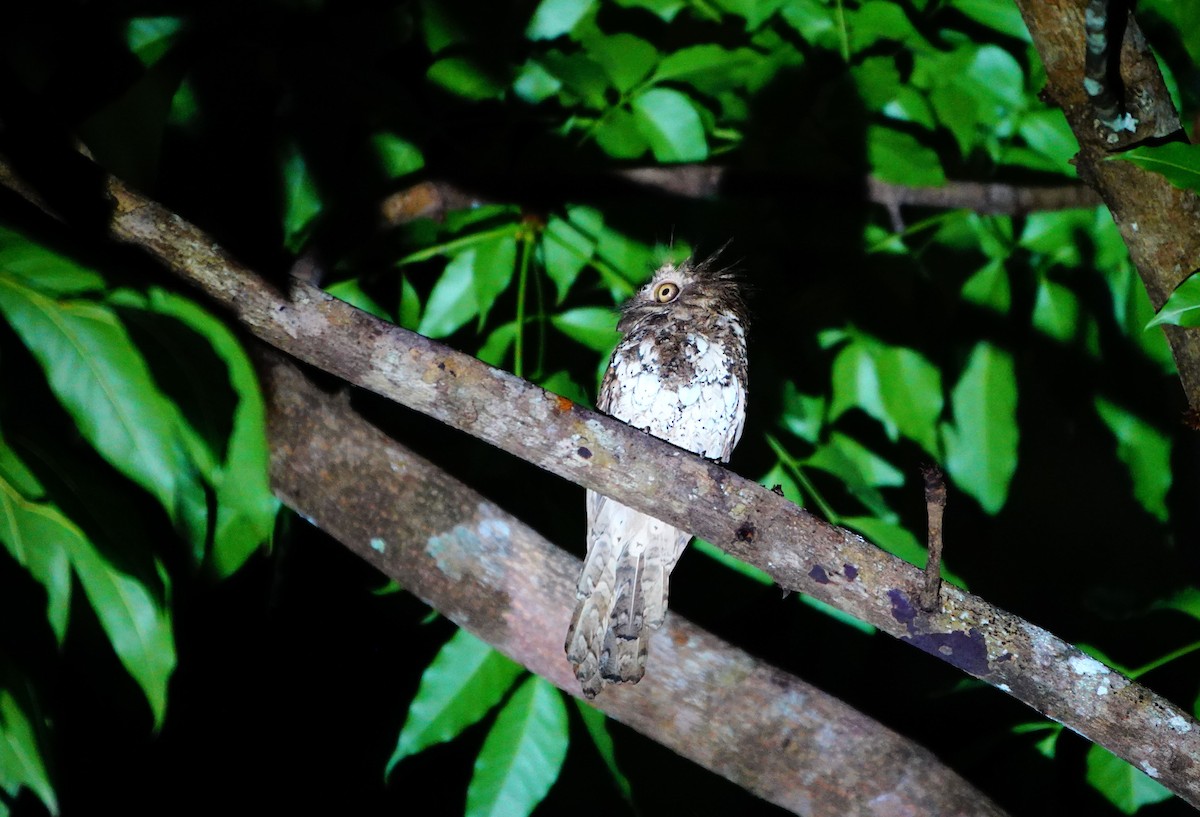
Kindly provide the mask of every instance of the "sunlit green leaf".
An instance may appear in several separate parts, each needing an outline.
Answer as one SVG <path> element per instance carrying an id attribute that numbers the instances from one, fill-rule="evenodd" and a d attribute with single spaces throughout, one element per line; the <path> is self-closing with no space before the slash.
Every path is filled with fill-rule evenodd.
<path id="1" fill-rule="evenodd" d="M 851 52 L 856 52 L 868 48 L 880 40 L 889 40 L 904 42 L 913 39 L 922 39 L 900 5 L 882 0 L 864 0 L 856 12 L 848 16 Z"/>
<path id="2" fill-rule="evenodd" d="M 1143 169 L 1161 174 L 1172 184 L 1182 189 L 1200 192 L 1200 145 L 1176 142 L 1153 146 L 1143 146 L 1111 155 L 1109 159 L 1128 161 Z"/>
<path id="3" fill-rule="evenodd" d="M 478 359 L 492 366 L 502 367 L 510 349 L 513 345 L 515 340 L 517 325 L 516 321 L 510 321 L 494 329 L 488 336 L 476 355 Z"/>
<path id="4" fill-rule="evenodd" d="M 568 372 L 561 370 L 551 374 L 546 377 L 539 379 L 538 384 L 548 391 L 563 396 L 580 405 L 590 406 L 590 400 L 586 391 L 583 387 L 573 380 Z"/>
<path id="5" fill-rule="evenodd" d="M 595 110 L 605 110 L 608 106 L 606 95 L 608 87 L 608 78 L 602 67 L 585 53 L 581 52 L 567 54 L 553 49 L 542 56 L 540 62 L 548 72 L 562 82 L 564 90 L 578 98 L 581 103 Z"/>
<path id="6" fill-rule="evenodd" d="M 1027 142 L 1029 146 L 1050 160 L 1050 167 L 1068 175 L 1075 175 L 1075 169 L 1069 162 L 1079 150 L 1078 144 L 1062 111 L 1056 108 L 1027 111 L 1022 115 L 1018 129 L 1019 135 Z"/>
<path id="7" fill-rule="evenodd" d="M 884 344 L 865 335 L 857 335 L 854 341 L 840 352 L 833 365 L 833 396 L 830 408 L 830 418 L 835 419 L 848 409 L 857 407 L 881 422 L 892 440 L 902 434 L 915 441 L 931 454 L 937 454 L 937 421 L 943 405 L 940 371 L 919 353 L 912 349 Z"/>
<path id="8" fill-rule="evenodd" d="M 417 330 L 420 334 L 433 338 L 445 337 L 461 327 L 477 315 L 479 311 L 475 294 L 474 271 L 476 252 L 474 248 L 469 248 L 455 256 L 446 266 L 431 293 Z"/>
<path id="9" fill-rule="evenodd" d="M 1095 406 L 1097 412 L 1117 440 L 1117 456 L 1128 468 L 1133 481 L 1134 495 L 1148 513 L 1164 523 L 1167 519 L 1166 496 L 1172 484 L 1171 457 L 1171 440 L 1163 433 L 1132 413 L 1101 397 L 1095 397 Z"/>
<path id="10" fill-rule="evenodd" d="M 1132 815 L 1143 806 L 1163 801 L 1172 797 L 1171 791 L 1150 777 L 1145 771 L 1137 769 L 1099 745 L 1091 745 L 1087 755 L 1087 781 L 1111 803 L 1124 813 Z"/>
<path id="11" fill-rule="evenodd" d="M 418 147 L 411 142 L 391 133 L 381 132 L 372 136 L 371 143 L 379 162 L 388 178 L 397 178 L 415 172 L 425 166 L 424 158 Z"/>
<path id="12" fill-rule="evenodd" d="M 17 232 L 0 225 L 0 271 L 18 280 L 26 286 L 53 297 L 61 297 L 97 293 L 104 289 L 105 282 L 102 276 L 95 271 L 78 263 L 66 256 L 48 249 Z"/>
<path id="13" fill-rule="evenodd" d="M 512 85 L 515 94 L 520 98 L 532 104 L 537 104 L 558 93 L 562 86 L 562 81 L 550 73 L 538 62 L 532 59 L 526 61 L 519 71 Z"/>
<path id="14" fill-rule="evenodd" d="M 777 487 L 781 491 L 783 496 L 796 505 L 804 506 L 804 499 L 800 487 L 789 471 L 782 462 L 778 462 L 764 475 L 758 480 L 760 484 L 774 491 Z"/>
<path id="15" fill-rule="evenodd" d="M 55 536 L 58 532 L 59 516 L 42 502 L 43 489 L 37 479 L 4 440 L 0 437 L 0 541 L 17 563 L 24 567 L 47 593 L 47 619 L 59 645 L 63 643 L 66 634 L 72 590 L 68 549 L 58 545 Z"/>
<path id="16" fill-rule="evenodd" d="M 1200 327 L 1200 274 L 1194 272 L 1178 286 L 1152 320 L 1147 323 L 1146 328 L 1161 325 L 1175 325 L 1187 327 Z"/>
<path id="17" fill-rule="evenodd" d="M 175 644 L 169 612 L 139 579 L 121 571 L 96 550 L 76 527 L 63 518 L 59 534 L 64 545 L 70 549 L 70 561 L 84 591 L 119 659 L 142 689 L 152 709 L 156 726 L 161 726 L 166 711 L 168 682 L 176 664 Z"/>
<path id="18" fill-rule="evenodd" d="M 148 308 L 178 320 L 205 338 L 227 369 L 229 383 L 238 397 L 223 458 L 213 478 L 217 514 L 213 537 L 211 560 L 218 576 L 226 576 L 238 569 L 253 552 L 267 541 L 273 529 L 279 503 L 271 491 L 269 479 L 269 450 L 266 435 L 266 408 L 254 366 L 238 339 L 228 327 L 193 301 L 154 287 L 149 293 Z"/>
<path id="19" fill-rule="evenodd" d="M 811 443 L 816 443 L 824 426 L 826 401 L 824 397 L 807 395 L 799 392 L 790 380 L 784 383 L 783 400 L 783 410 L 780 420 L 785 427 L 798 437 Z"/>
<path id="20" fill-rule="evenodd" d="M 1003 262 L 997 259 L 988 262 L 975 273 L 964 283 L 961 293 L 964 300 L 991 308 L 1002 314 L 1008 313 L 1011 303 L 1011 292 L 1007 270 Z"/>
<path id="21" fill-rule="evenodd" d="M 140 17 L 131 19 L 126 25 L 126 40 L 130 49 L 145 66 L 153 65 L 170 49 L 182 27 L 182 18 L 165 16 L 163 17 Z"/>
<path id="22" fill-rule="evenodd" d="M 598 352 L 606 353 L 612 350 L 620 336 L 616 329 L 617 314 L 612 310 L 601 307 L 580 307 L 552 316 L 551 320 L 554 326 L 569 337 Z"/>
<path id="23" fill-rule="evenodd" d="M 479 314 L 479 330 L 483 328 L 484 323 L 497 297 L 507 290 L 514 276 L 517 254 L 517 243 L 514 235 L 501 235 L 494 239 L 476 245 L 473 249 L 475 256 L 472 267 L 475 301 Z"/>
<path id="24" fill-rule="evenodd" d="M 867 130 L 867 152 L 872 171 L 885 181 L 897 184 L 916 186 L 941 186 L 946 180 L 937 153 L 922 144 L 910 134 L 879 125 L 870 125 Z"/>
<path id="25" fill-rule="evenodd" d="M 1012 3 L 998 3 L 993 0 L 949 0 L 946 6 L 956 9 L 968 17 L 1007 35 L 1029 42 L 1030 36 L 1017 6 Z"/>
<path id="26" fill-rule="evenodd" d="M 736 86 L 744 81 L 745 70 L 762 57 L 751 49 L 743 48 L 730 50 L 713 43 L 708 43 L 684 48 L 664 56 L 655 71 L 651 81 L 655 83 L 673 80 L 688 83 L 703 93 L 713 95 Z"/>
<path id="27" fill-rule="evenodd" d="M 608 36 L 597 35 L 586 38 L 583 43 L 589 54 L 604 70 L 614 88 L 623 93 L 630 91 L 648 76 L 658 61 L 658 51 L 648 42 L 631 34 L 621 32 Z"/>
<path id="28" fill-rule="evenodd" d="M 575 703 L 587 731 L 623 798 L 632 805 L 632 789 L 628 780 L 617 765 L 613 741 L 607 729 L 607 717 L 582 699 L 576 698 Z"/>
<path id="29" fill-rule="evenodd" d="M 293 144 L 286 148 L 282 157 L 283 215 L 284 246 L 293 253 L 298 253 L 306 242 L 309 227 L 323 209 L 322 200 L 305 158 L 299 149 Z"/>
<path id="30" fill-rule="evenodd" d="M 672 89 L 657 87 L 635 96 L 631 104 L 637 119 L 639 129 L 646 138 L 657 160 L 661 162 L 684 162 L 701 161 L 708 156 L 708 148 L 703 127 L 698 113 L 690 100 L 683 94 Z"/>
<path id="31" fill-rule="evenodd" d="M 822 3 L 818 0 L 789 0 L 780 9 L 781 17 L 811 45 L 831 50 L 836 49 L 839 44 L 839 29 L 835 9 Z"/>
<path id="32" fill-rule="evenodd" d="M 350 304 L 361 310 L 381 319 L 390 321 L 391 317 L 379 303 L 363 289 L 359 280 L 351 278 L 336 282 L 325 287 L 325 291 L 337 298 Z"/>
<path id="33" fill-rule="evenodd" d="M 387 765 L 388 775 L 400 761 L 429 747 L 452 739 L 482 718 L 503 697 L 523 669 L 465 630 L 459 630 L 441 649 L 423 673 L 418 691 L 411 704 L 395 750 Z"/>
<path id="34" fill-rule="evenodd" d="M 640 127 L 638 117 L 632 112 L 623 108 L 613 108 L 604 114 L 593 130 L 592 135 L 599 147 L 612 157 L 618 159 L 632 159 L 640 157 L 650 148 L 650 143 Z"/>
<path id="35" fill-rule="evenodd" d="M 204 493 L 180 436 L 178 409 L 164 397 L 150 375 L 146 362 L 111 309 L 96 303 L 81 301 L 57 302 L 27 287 L 12 277 L 0 271 L 0 310 L 45 371 L 51 389 L 72 417 L 84 437 L 110 464 L 155 496 L 192 542 L 204 541 L 203 520 L 197 518 L 196 509 L 205 507 Z"/>
<path id="36" fill-rule="evenodd" d="M 420 323 L 422 311 L 419 294 L 406 275 L 401 275 L 401 283 L 400 302 L 398 308 L 397 323 L 404 328 L 415 331 Z"/>
<path id="37" fill-rule="evenodd" d="M 1033 325 L 1039 330 L 1060 341 L 1069 341 L 1075 338 L 1079 332 L 1080 316 L 1080 305 L 1074 293 L 1069 289 L 1043 276 L 1039 282 L 1032 318 Z"/>
<path id="38" fill-rule="evenodd" d="M 985 511 L 994 514 L 1002 508 L 1007 498 L 1009 486 L 1016 467 L 1019 432 L 1016 419 L 1017 391 L 1013 362 L 1010 354 L 982 341 L 973 350 L 961 377 L 951 395 L 954 423 L 942 425 L 946 470 L 957 485 L 980 502 Z"/>
<path id="39" fill-rule="evenodd" d="M 541 0 L 526 29 L 526 35 L 530 40 L 551 39 L 569 33 L 596 3 L 596 0 Z"/>
<path id="40" fill-rule="evenodd" d="M 570 223 L 557 216 L 551 216 L 543 233 L 541 245 L 544 265 L 547 275 L 554 283 L 556 292 L 556 304 L 561 304 L 594 251 L 595 243 Z"/>
<path id="41" fill-rule="evenodd" d="M 0 790 L 14 796 L 19 788 L 26 787 L 36 795 L 51 814 L 59 814 L 56 793 L 48 775 L 46 765 L 31 717 L 8 690 L 0 689 Z"/>
<path id="42" fill-rule="evenodd" d="M 768 585 L 774 584 L 774 580 L 766 572 L 731 555 L 705 540 L 697 538 L 692 541 L 691 547 L 736 572 L 758 583 Z"/>
<path id="43" fill-rule="evenodd" d="M 473 100 L 496 99 L 502 97 L 507 83 L 496 78 L 490 72 L 466 57 L 447 57 L 438 60 L 428 69 L 427 76 L 429 80 L 447 90 L 467 99 Z"/>
<path id="44" fill-rule="evenodd" d="M 903 475 L 888 462 L 846 435 L 834 431 L 828 443 L 820 447 L 804 461 L 804 465 L 822 469 L 837 476 L 854 497 L 863 503 L 870 512 L 880 518 L 895 519 L 895 513 L 888 506 L 878 489 L 879 486 L 895 486 L 903 483 Z"/>
<path id="45" fill-rule="evenodd" d="M 557 778 L 565 757 L 568 743 L 567 714 L 560 692 L 543 678 L 531 676 L 520 687 L 500 712 L 477 757 L 473 776 L 467 792 L 466 817 L 525 817 L 540 803 Z"/>
<path id="46" fill-rule="evenodd" d="M 656 15 L 666 22 L 671 22 L 681 9 L 687 6 L 686 0 L 615 0 L 617 5 L 628 7 L 645 9 Z"/>

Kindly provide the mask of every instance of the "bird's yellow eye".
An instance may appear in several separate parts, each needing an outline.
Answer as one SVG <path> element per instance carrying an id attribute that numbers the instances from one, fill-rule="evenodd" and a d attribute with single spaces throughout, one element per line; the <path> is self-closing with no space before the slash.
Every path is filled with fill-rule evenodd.
<path id="1" fill-rule="evenodd" d="M 679 294 L 679 286 L 672 282 L 664 282 L 656 287 L 654 291 L 654 298 L 660 303 L 668 303 L 674 300 Z"/>

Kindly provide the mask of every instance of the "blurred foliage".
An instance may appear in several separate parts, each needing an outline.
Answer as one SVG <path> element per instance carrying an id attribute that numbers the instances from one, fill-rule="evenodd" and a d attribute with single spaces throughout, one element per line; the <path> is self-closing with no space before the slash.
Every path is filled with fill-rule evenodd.
<path id="1" fill-rule="evenodd" d="M 945 577 L 1068 638 L 1089 642 L 1167 696 L 1198 711 L 1197 445 L 1179 421 L 1183 401 L 1158 322 L 1196 326 L 1198 277 L 1192 276 L 1156 318 L 1111 218 L 1104 208 L 1010 215 L 868 205 L 864 178 L 922 187 L 959 179 L 1021 185 L 1072 183 L 1075 142 L 1062 114 L 1039 99 L 1044 72 L 1014 5 L 990 0 L 356 0 L 258 0 L 246 4 L 74 5 L 69 14 L 35 3 L 0 13 L 0 105 L 6 145 L 85 143 L 97 161 L 202 226 L 249 265 L 278 276 L 299 260 L 319 271 L 329 292 L 377 316 L 457 346 L 579 402 L 589 403 L 617 336 L 615 307 L 662 261 L 724 250 L 753 288 L 751 417 L 733 466 L 916 565 L 925 559 L 920 463 L 939 462 L 951 480 Z M 421 604 L 402 594 L 367 594 L 379 582 L 308 526 L 290 518 L 268 554 L 277 508 L 267 488 L 263 401 L 238 331 L 134 254 L 56 226 L 10 198 L 0 200 L 0 597 L 7 626 L 0 641 L 0 817 L 107 804 L 134 812 L 253 800 L 395 813 L 437 774 L 440 814 L 619 813 L 776 812 L 599 716 L 443 622 L 420 626 Z M 812 599 L 782 603 L 758 572 L 699 542 L 674 581 L 672 608 L 924 743 L 1013 813 L 1182 813 L 1185 807 L 1128 764 Z M 581 550 L 582 493 L 404 412 L 357 395 L 358 406 L 397 436 L 566 546 Z M 1200 21 L 1192 0 L 1149 0 L 1137 6 L 1186 122 L 1200 104 Z M 1122 157 L 1194 189 L 1200 164 L 1189 146 L 1159 146 Z M 703 179 L 681 162 L 722 165 L 721 183 L 682 197 L 663 178 L 621 175 L 630 167 L 659 166 L 669 180 Z M 568 750 L 570 737 L 585 735 L 600 754 Z M 197 793 L 195 769 L 216 769 Z M 969 717 L 972 732 L 944 728 Z"/>

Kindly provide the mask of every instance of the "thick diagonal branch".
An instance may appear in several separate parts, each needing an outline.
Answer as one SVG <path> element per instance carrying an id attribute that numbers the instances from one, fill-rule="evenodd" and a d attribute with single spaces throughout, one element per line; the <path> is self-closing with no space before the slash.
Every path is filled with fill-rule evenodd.
<path id="1" fill-rule="evenodd" d="M 273 488 L 286 503 L 437 610 L 535 672 L 576 696 L 580 689 L 562 651 L 562 634 L 574 605 L 574 582 L 580 562 L 428 461 L 419 458 L 356 415 L 346 400 L 322 392 L 276 353 L 267 371 Z M 729 779 L 770 802 L 804 815 L 1001 815 L 1001 811 L 927 751 L 825 693 L 759 661 L 673 614 L 655 638 L 653 671 L 636 687 L 611 688 L 593 702 L 598 708 L 672 750 Z"/>

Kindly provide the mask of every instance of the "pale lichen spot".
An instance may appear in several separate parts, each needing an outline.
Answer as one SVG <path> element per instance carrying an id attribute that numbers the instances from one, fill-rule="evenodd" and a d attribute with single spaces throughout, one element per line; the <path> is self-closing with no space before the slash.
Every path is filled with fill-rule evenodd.
<path id="1" fill-rule="evenodd" d="M 369 542 L 371 548 L 377 552 L 382 553 L 386 551 L 387 544 L 383 539 L 376 537 L 372 537 Z"/>
<path id="2" fill-rule="evenodd" d="M 1091 657 L 1083 655 L 1077 655 L 1071 657 L 1068 661 L 1068 665 L 1072 672 L 1077 675 L 1092 676 L 1107 675 L 1110 671 L 1104 664 Z"/>
<path id="3" fill-rule="evenodd" d="M 996 687 L 1001 691 L 1007 693 L 1011 693 L 1011 689 L 1008 684 L 1001 683 Z"/>
<path id="4" fill-rule="evenodd" d="M 1156 779 L 1159 777 L 1159 773 L 1157 769 L 1146 761 L 1141 761 L 1140 766 L 1143 772 L 1150 777 Z"/>
<path id="5" fill-rule="evenodd" d="M 1175 715 L 1168 720 L 1167 724 L 1169 728 L 1178 733 L 1183 734 L 1191 731 L 1192 725 L 1187 719 L 1179 715 Z"/>

